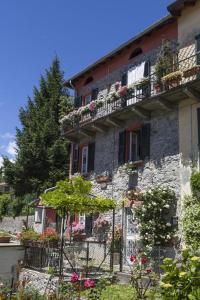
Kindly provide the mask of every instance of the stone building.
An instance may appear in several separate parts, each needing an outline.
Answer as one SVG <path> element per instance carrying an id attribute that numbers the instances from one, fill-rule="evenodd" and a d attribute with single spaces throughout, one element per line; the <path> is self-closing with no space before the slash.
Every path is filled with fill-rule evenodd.
<path id="1" fill-rule="evenodd" d="M 200 112 L 199 108 L 200 87 L 198 71 L 200 44 L 200 25 L 199 21 L 200 9 L 200 1 L 191 0 L 177 0 L 168 7 L 169 15 L 165 17 L 96 62 L 66 81 L 66 86 L 75 90 L 75 111 L 64 117 L 61 121 L 64 136 L 72 142 L 71 153 L 70 176 L 79 173 L 93 182 L 93 193 L 113 198 L 120 202 L 127 195 L 128 191 L 136 189 L 144 191 L 156 185 L 165 185 L 174 190 L 179 200 L 177 212 L 178 218 L 181 213 L 181 200 L 185 193 L 189 192 L 189 180 L 192 168 L 199 165 L 199 132 Z M 170 46 L 172 57 L 171 65 L 163 75 L 175 72 L 178 79 L 174 81 L 158 82 L 156 66 L 161 55 L 163 44 L 167 42 Z M 133 214 L 131 208 L 126 207 L 124 216 L 126 243 L 127 248 L 136 233 L 134 229 Z M 131 176 L 125 167 L 125 163 L 137 170 Z M 91 216 L 86 216 L 84 221 L 92 226 Z M 121 210 L 117 214 L 117 220 L 121 221 Z"/>

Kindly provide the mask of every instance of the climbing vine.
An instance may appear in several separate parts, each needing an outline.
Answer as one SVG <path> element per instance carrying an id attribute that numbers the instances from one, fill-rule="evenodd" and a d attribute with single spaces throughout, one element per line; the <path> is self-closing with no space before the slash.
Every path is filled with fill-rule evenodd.
<path id="1" fill-rule="evenodd" d="M 170 242 L 174 236 L 176 230 L 172 223 L 172 217 L 175 213 L 176 209 L 176 196 L 174 192 L 168 188 L 159 187 L 155 187 L 147 192 L 140 195 L 141 206 L 135 208 L 135 216 L 138 221 L 140 229 L 140 234 L 142 239 L 142 243 L 147 246 L 153 246 L 164 245 Z"/>

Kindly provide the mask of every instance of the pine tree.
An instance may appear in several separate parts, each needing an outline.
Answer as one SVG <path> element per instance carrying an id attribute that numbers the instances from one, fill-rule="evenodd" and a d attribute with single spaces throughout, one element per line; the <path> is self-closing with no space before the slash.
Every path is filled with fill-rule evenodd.
<path id="1" fill-rule="evenodd" d="M 49 70 L 46 70 L 45 76 L 41 76 L 39 84 L 39 88 L 34 87 L 33 97 L 28 99 L 27 106 L 19 110 L 19 116 L 21 127 L 16 129 L 17 156 L 15 163 L 11 162 L 8 158 L 4 158 L 5 179 L 13 187 L 16 196 L 22 196 L 34 193 L 39 194 L 47 188 L 54 186 L 56 182 L 67 177 L 68 175 L 69 153 L 69 144 L 67 140 L 61 137 L 59 120 L 60 116 L 60 106 L 64 96 L 65 101 L 65 105 L 71 107 L 69 94 L 64 85 L 64 76 L 60 69 L 60 65 L 57 56 L 53 61 Z"/>

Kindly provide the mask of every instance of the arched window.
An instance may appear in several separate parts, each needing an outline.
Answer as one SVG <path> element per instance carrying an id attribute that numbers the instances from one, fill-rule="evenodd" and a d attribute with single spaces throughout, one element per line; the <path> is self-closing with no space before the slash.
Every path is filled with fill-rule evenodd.
<path id="1" fill-rule="evenodd" d="M 89 77 L 85 80 L 84 86 L 85 85 L 86 85 L 93 81 L 93 77 L 91 76 Z"/>
<path id="2" fill-rule="evenodd" d="M 129 58 L 130 59 L 132 59 L 139 55 L 143 53 L 142 49 L 141 48 L 137 48 L 133 50 Z"/>

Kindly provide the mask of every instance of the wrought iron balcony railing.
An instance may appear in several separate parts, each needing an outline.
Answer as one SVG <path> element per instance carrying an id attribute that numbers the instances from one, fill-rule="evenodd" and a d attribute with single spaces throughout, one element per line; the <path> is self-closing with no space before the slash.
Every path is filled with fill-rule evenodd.
<path id="1" fill-rule="evenodd" d="M 83 107 L 67 116 L 62 119 L 63 128 L 67 124 L 67 130 L 71 130 L 78 129 L 82 127 L 99 119 L 109 116 L 115 112 L 124 110 L 134 106 L 135 104 L 144 100 L 159 96 L 169 91 L 175 90 L 179 86 L 185 85 L 190 82 L 200 79 L 200 65 L 197 64 L 200 63 L 200 52 L 196 52 L 196 53 L 192 55 L 188 55 L 180 50 L 177 62 L 172 65 L 167 71 L 167 69 L 163 70 L 163 76 L 158 80 L 156 72 L 152 74 L 147 78 L 146 78 L 138 84 L 130 87 L 124 87 L 119 91 L 108 96 L 104 99 L 95 101 L 92 111 L 84 110 Z"/>

